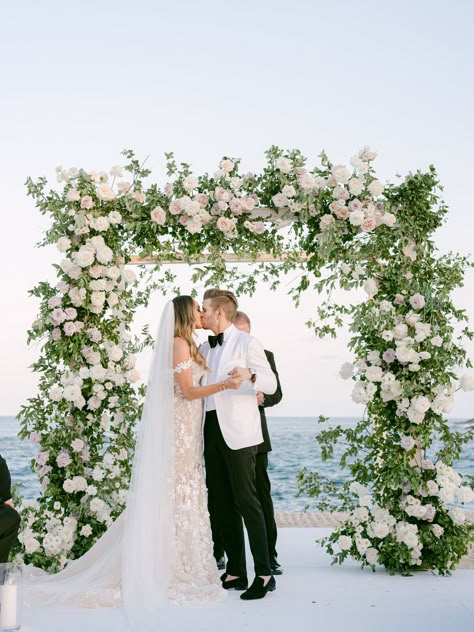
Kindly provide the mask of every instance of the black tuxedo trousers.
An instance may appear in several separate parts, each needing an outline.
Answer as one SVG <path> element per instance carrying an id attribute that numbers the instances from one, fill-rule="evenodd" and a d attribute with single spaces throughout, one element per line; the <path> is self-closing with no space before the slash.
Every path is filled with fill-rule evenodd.
<path id="1" fill-rule="evenodd" d="M 5 504 L 0 504 L 0 564 L 8 561 L 9 552 L 16 540 L 20 523 L 20 517 L 16 510 Z"/>
<path id="2" fill-rule="evenodd" d="M 245 551 L 245 543 L 242 519 L 246 527 L 256 575 L 263 576 L 271 575 L 267 536 L 264 514 L 257 494 L 255 466 L 257 451 L 257 446 L 233 450 L 228 447 L 222 435 L 216 411 L 208 411 L 206 415 L 204 430 L 204 453 L 208 491 L 216 510 L 218 527 L 222 535 L 228 560 L 226 570 L 227 574 L 247 578 Z"/>

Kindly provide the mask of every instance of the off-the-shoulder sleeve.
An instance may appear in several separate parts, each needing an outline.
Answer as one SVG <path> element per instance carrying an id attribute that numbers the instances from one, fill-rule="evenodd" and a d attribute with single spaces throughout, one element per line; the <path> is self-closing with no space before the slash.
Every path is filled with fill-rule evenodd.
<path id="1" fill-rule="evenodd" d="M 191 368 L 192 364 L 192 358 L 189 358 L 189 359 L 180 363 L 173 369 L 174 373 L 179 373 L 186 369 Z"/>

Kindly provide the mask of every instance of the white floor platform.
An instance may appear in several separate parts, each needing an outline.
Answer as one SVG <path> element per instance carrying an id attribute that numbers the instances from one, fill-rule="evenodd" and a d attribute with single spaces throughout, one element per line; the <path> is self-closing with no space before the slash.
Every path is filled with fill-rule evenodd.
<path id="1" fill-rule="evenodd" d="M 314 542 L 316 538 L 328 533 L 329 529 L 305 528 L 279 529 L 279 556 L 285 574 L 277 578 L 277 590 L 261 601 L 243 602 L 236 591 L 229 591 L 227 601 L 211 607 L 166 607 L 157 614 L 155 630 L 159 632 L 332 632 L 346 631 L 415 632 L 474 631 L 474 570 L 458 570 L 451 577 L 443 578 L 423 571 L 411 577 L 391 577 L 381 569 L 376 573 L 366 570 L 362 572 L 355 563 L 349 562 L 341 567 L 330 565 L 330 559 Z M 127 622 L 121 610 L 80 610 L 24 609 L 22 632 L 128 632 Z"/>

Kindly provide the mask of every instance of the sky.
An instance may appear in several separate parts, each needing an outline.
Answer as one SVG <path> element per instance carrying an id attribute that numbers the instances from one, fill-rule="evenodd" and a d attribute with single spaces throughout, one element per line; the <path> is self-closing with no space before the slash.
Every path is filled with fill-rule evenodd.
<path id="1" fill-rule="evenodd" d="M 472 253 L 473 216 L 472 185 L 474 134 L 473 40 L 474 4 L 469 0 L 400 0 L 396 2 L 299 0 L 173 1 L 83 0 L 80 4 L 53 0 L 24 0 L 20 3 L 3 3 L 0 30 L 0 111 L 2 203 L 0 241 L 3 263 L 1 273 L 0 347 L 3 367 L 0 389 L 0 415 L 12 415 L 35 393 L 36 377 L 29 368 L 41 349 L 26 347 L 26 331 L 36 317 L 37 302 L 28 296 L 28 290 L 41 280 L 54 280 L 52 264 L 60 259 L 55 247 L 35 248 L 48 224 L 25 193 L 25 177 L 47 176 L 53 187 L 55 166 L 105 170 L 121 162 L 120 150 L 132 147 L 140 158 L 147 158 L 155 182 L 165 184 L 164 151 L 174 151 L 178 159 L 191 164 L 196 174 L 214 170 L 223 154 L 242 158 L 243 169 L 258 171 L 264 165 L 264 151 L 273 144 L 302 150 L 312 166 L 323 148 L 333 162 L 345 164 L 365 144 L 377 151 L 376 171 L 382 181 L 395 181 L 396 177 L 435 164 L 444 187 L 444 198 L 451 209 L 446 224 L 434 237 L 441 252 Z M 262 287 L 253 298 L 241 297 L 241 308 L 252 317 L 253 332 L 275 355 L 284 390 L 284 401 L 271 412 L 279 416 L 358 416 L 363 411 L 350 400 L 351 385 L 338 377 L 339 366 L 351 359 L 344 330 L 336 340 L 317 340 L 303 324 L 312 316 L 319 298 L 308 294 L 297 311 L 286 294 L 293 280 L 289 277 L 275 294 Z M 474 273 L 468 273 L 465 287 L 455 293 L 455 303 L 474 319 Z M 137 313 L 136 328 L 146 322 L 156 329 L 165 299 L 156 295 L 147 311 Z M 474 393 L 459 393 L 452 415 L 459 418 L 474 417 Z M 189 271 L 179 267 L 182 291 L 190 291 Z M 138 362 L 145 380 L 150 355 L 144 354 Z"/>

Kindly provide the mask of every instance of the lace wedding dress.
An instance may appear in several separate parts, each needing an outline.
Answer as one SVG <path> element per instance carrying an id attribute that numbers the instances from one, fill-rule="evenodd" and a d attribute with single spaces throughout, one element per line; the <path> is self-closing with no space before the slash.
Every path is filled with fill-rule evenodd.
<path id="1" fill-rule="evenodd" d="M 204 369 L 191 359 L 173 369 L 172 350 L 174 327 L 174 305 L 168 303 L 160 325 L 138 437 L 126 510 L 84 556 L 70 563 L 64 570 L 53 576 L 35 574 L 36 569 L 27 569 L 26 602 L 29 606 L 115 607 L 123 605 L 132 623 L 143 628 L 153 621 L 153 611 L 162 603 L 197 604 L 220 601 L 227 595 L 221 587 L 213 554 L 212 540 L 203 472 L 203 403 L 201 399 L 185 400 L 174 377 L 177 373 L 191 368 L 195 387 L 199 384 Z"/>

